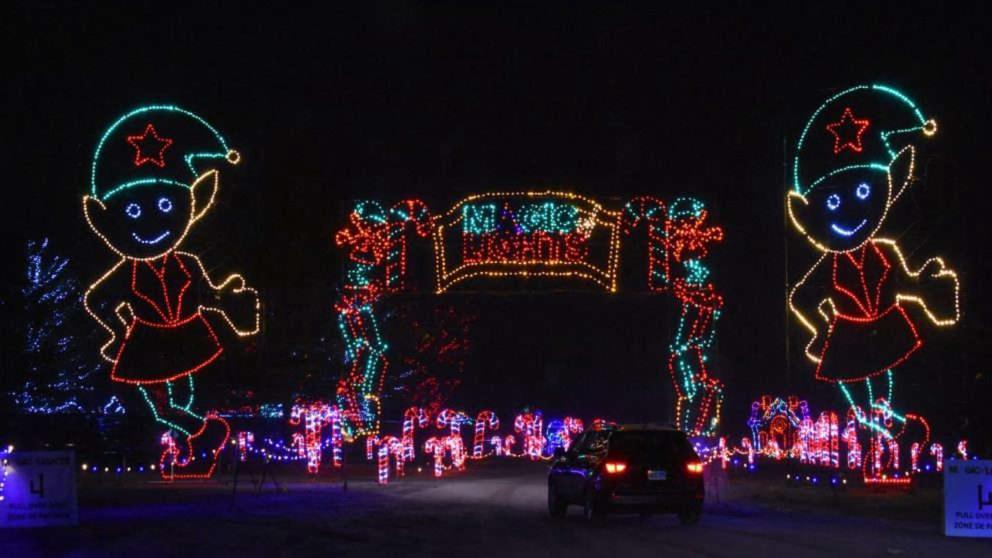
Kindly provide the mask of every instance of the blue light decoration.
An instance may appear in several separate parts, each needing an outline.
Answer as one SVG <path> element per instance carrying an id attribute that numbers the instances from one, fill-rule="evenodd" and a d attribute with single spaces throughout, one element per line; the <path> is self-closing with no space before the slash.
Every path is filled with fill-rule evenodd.
<path id="1" fill-rule="evenodd" d="M 258 415 L 263 418 L 270 419 L 280 419 L 285 416 L 284 405 L 281 403 L 264 403 L 259 406 Z"/>
<path id="2" fill-rule="evenodd" d="M 751 444 L 755 452 L 773 457 L 778 457 L 789 454 L 796 443 L 799 429 L 803 421 L 811 418 L 807 402 L 795 396 L 773 398 L 767 395 L 752 403 L 750 416 L 747 423 L 751 433 Z"/>
<path id="3" fill-rule="evenodd" d="M 99 413 L 101 408 L 95 374 L 100 368 L 98 360 L 89 355 L 85 346 L 89 340 L 78 335 L 80 323 L 86 319 L 80 299 L 80 284 L 72 273 L 70 259 L 55 253 L 49 238 L 27 241 L 26 249 L 25 283 L 20 292 L 23 305 L 22 336 L 27 376 L 23 384 L 10 395 L 15 407 L 20 413 L 33 414 Z"/>
<path id="4" fill-rule="evenodd" d="M 201 373 L 220 356 L 224 349 L 207 315 L 217 319 L 239 337 L 253 336 L 260 331 L 260 303 L 257 293 L 236 273 L 214 283 L 198 255 L 178 250 L 195 223 L 204 218 L 213 206 L 219 186 L 220 166 L 238 164 L 240 156 L 209 123 L 194 113 L 172 105 L 148 105 L 129 112 L 112 123 L 98 141 L 91 164 L 89 195 L 83 197 L 83 212 L 90 229 L 120 259 L 85 291 L 82 303 L 107 336 L 98 353 L 110 364 L 110 380 L 135 387 L 157 422 L 168 429 L 159 439 L 164 448 L 158 469 L 165 479 L 210 478 L 231 431 L 227 421 L 215 413 L 198 411 L 194 376 Z M 208 290 L 215 305 L 196 304 L 192 293 Z"/>
<path id="5" fill-rule="evenodd" d="M 787 212 L 793 226 L 819 253 L 819 258 L 788 292 L 788 309 L 809 335 L 805 351 L 817 379 L 837 384 L 846 401 L 855 424 L 869 434 L 869 454 L 864 460 L 866 480 L 879 481 L 886 467 L 898 466 L 898 440 L 912 421 L 920 432 L 926 425 L 921 416 L 896 412 L 893 407 L 894 371 L 923 345 L 921 330 L 906 308 L 916 307 L 934 327 L 955 325 L 960 318 L 958 276 L 938 257 L 928 259 L 919 268 L 911 268 L 897 241 L 879 235 L 891 208 L 913 181 L 917 143 L 936 134 L 937 126 L 907 95 L 882 84 L 852 86 L 830 97 L 815 110 L 799 136 L 793 166 L 793 184 L 787 196 Z M 857 405 L 853 387 L 863 385 L 866 406 Z M 884 393 L 874 394 L 874 378 L 883 379 Z M 919 289 L 925 284 L 934 291 L 925 298 Z M 889 453 L 888 465 L 882 465 L 881 452 Z"/>
<path id="6" fill-rule="evenodd" d="M 0 502 L 3 502 L 5 498 L 4 494 L 8 471 L 9 458 L 13 452 L 13 446 L 8 446 L 0 451 Z"/>

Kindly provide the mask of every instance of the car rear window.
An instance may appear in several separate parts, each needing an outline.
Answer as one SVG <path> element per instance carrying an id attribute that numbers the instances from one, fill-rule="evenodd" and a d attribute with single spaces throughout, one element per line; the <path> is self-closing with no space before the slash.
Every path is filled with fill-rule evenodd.
<path id="1" fill-rule="evenodd" d="M 666 460 L 673 458 L 687 458 L 693 455 L 692 447 L 684 433 L 676 431 L 619 431 L 613 433 L 609 440 L 609 455 L 614 456 L 620 456 L 630 459 Z"/>

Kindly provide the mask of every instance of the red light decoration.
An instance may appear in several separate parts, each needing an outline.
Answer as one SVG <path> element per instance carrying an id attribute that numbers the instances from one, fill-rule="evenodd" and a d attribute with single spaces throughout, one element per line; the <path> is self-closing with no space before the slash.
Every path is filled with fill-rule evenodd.
<path id="1" fill-rule="evenodd" d="M 402 429 L 402 443 L 404 450 L 404 460 L 411 463 L 415 458 L 415 449 L 414 432 L 417 427 L 422 429 L 428 426 L 430 422 L 429 416 L 423 408 L 417 407 L 410 407 L 404 412 Z"/>
<path id="2" fill-rule="evenodd" d="M 168 138 L 160 137 L 151 123 L 148 123 L 142 134 L 127 136 L 126 140 L 136 151 L 134 162 L 134 166 L 138 167 L 146 163 L 151 163 L 160 168 L 165 168 L 164 154 L 167 148 L 172 145 L 173 140 Z M 149 153 L 155 153 L 155 155 L 145 155 L 142 148 L 153 143 L 153 148 L 147 151 Z M 151 137 L 151 142 L 149 142 L 149 134 Z"/>
<path id="3" fill-rule="evenodd" d="M 710 243 L 723 241 L 723 228 L 706 225 L 707 213 L 700 201 L 689 198 L 678 198 L 668 207 L 659 199 L 649 196 L 639 196 L 627 203 L 624 214 L 624 230 L 629 234 L 643 224 L 648 240 L 648 288 L 656 292 L 670 292 L 682 305 L 678 326 L 671 345 L 668 367 L 676 394 L 676 419 L 678 427 L 694 435 L 712 435 L 718 427 L 723 396 L 723 384 L 711 375 L 707 365 L 707 353 L 715 339 L 715 324 L 722 310 L 723 299 L 707 279 L 709 271 L 700 261 L 708 255 Z"/>
<path id="4" fill-rule="evenodd" d="M 843 435 L 846 446 L 847 458 L 847 467 L 851 470 L 856 470 L 860 468 L 861 464 L 862 447 L 858 439 L 857 428 L 857 420 L 852 417 L 848 422 Z"/>
<path id="5" fill-rule="evenodd" d="M 839 121 L 827 125 L 826 128 L 834 137 L 834 148 L 833 150 L 835 155 L 848 148 L 857 153 L 861 153 L 863 149 L 862 144 L 862 136 L 869 126 L 871 122 L 867 119 L 859 119 L 855 118 L 851 109 L 847 106 L 844 110 Z M 853 134 L 849 133 L 853 130 Z"/>
<path id="6" fill-rule="evenodd" d="M 208 413 L 200 429 L 186 439 L 182 451 L 177 445 L 172 435 L 168 431 L 160 437 L 164 450 L 159 459 L 160 475 L 166 480 L 208 479 L 212 476 L 217 464 L 217 459 L 229 439 L 230 433 L 230 427 L 224 419 L 212 413 Z M 222 429 L 223 433 L 220 437 L 208 435 L 208 430 L 217 430 Z M 208 450 L 197 456 L 196 451 L 201 448 Z M 220 439 L 220 443 L 213 443 L 209 441 Z M 204 442 L 209 445 L 203 446 Z"/>
<path id="7" fill-rule="evenodd" d="M 247 460 L 249 450 L 254 443 L 254 434 L 249 431 L 238 431 L 237 442 L 239 461 L 242 462 L 246 462 Z"/>
<path id="8" fill-rule="evenodd" d="M 741 438 L 741 446 L 746 453 L 747 457 L 747 462 L 750 468 L 755 464 L 755 451 L 751 439 L 747 437 Z"/>
<path id="9" fill-rule="evenodd" d="M 314 402 L 309 404 L 299 403 L 292 407 L 289 420 L 289 424 L 297 426 L 303 423 L 304 427 L 304 433 L 294 435 L 294 442 L 301 456 L 305 455 L 307 459 L 307 469 L 310 474 L 318 474 L 322 456 L 322 430 L 325 425 L 330 425 L 332 432 L 331 438 L 332 448 L 332 463 L 334 468 L 342 468 L 342 448 L 343 442 L 341 430 L 341 419 L 337 407 L 321 402 Z"/>
<path id="10" fill-rule="evenodd" d="M 346 364 L 336 393 L 348 436 L 375 436 L 379 431 L 379 398 L 388 365 L 385 342 L 379 334 L 375 313 L 377 304 L 383 297 L 407 288 L 407 239 L 413 234 L 433 237 L 436 292 L 441 294 L 458 283 L 476 278 L 547 278 L 588 280 L 610 293 L 617 291 L 621 230 L 630 232 L 644 222 L 648 231 L 649 290 L 670 293 L 682 306 L 677 333 L 670 346 L 669 370 L 677 392 L 679 426 L 693 434 L 712 434 L 718 426 L 724 386 L 708 371 L 708 354 L 715 336 L 715 325 L 724 301 L 707 278 L 710 272 L 700 261 L 707 256 L 710 244 L 723 240 L 723 229 L 707 224 L 707 212 L 699 200 L 678 197 L 669 207 L 653 197 L 634 198 L 622 212 L 608 210 L 590 198 L 566 192 L 487 192 L 466 197 L 441 215 L 432 217 L 422 201 L 406 200 L 387 208 L 371 200 L 358 203 L 348 218 L 349 224 L 335 234 L 335 243 L 349 250 L 342 293 L 335 306 L 346 355 Z M 523 438 L 524 452 L 531 456 L 541 434 Z M 441 405 L 419 399 L 412 402 L 419 406 Z"/>
<path id="11" fill-rule="evenodd" d="M 175 381 L 195 373 L 214 362 L 223 351 L 219 339 L 199 308 L 187 304 L 187 310 L 194 308 L 192 312 L 183 312 L 184 299 L 192 283 L 189 268 L 196 269 L 192 261 L 185 262 L 178 252 L 165 255 L 162 262 L 132 261 L 131 294 L 137 299 L 134 305 L 129 305 L 131 316 L 111 369 L 111 380 L 134 385 L 148 385 Z M 178 362 L 162 358 L 154 349 L 157 345 L 173 346 L 178 342 L 197 337 L 205 341 L 198 344 L 189 343 Z"/>
<path id="12" fill-rule="evenodd" d="M 386 345 L 379 333 L 374 311 L 375 305 L 384 295 L 402 290 L 406 287 L 407 231 L 410 225 L 418 236 L 429 236 L 433 221 L 424 203 L 418 200 L 406 200 L 396 204 L 388 211 L 375 202 L 359 203 L 349 217 L 350 225 L 335 234 L 336 245 L 349 248 L 346 276 L 347 280 L 335 309 L 338 313 L 339 328 L 346 345 L 346 358 L 349 365 L 339 382 L 337 398 L 348 433 L 353 436 L 374 435 L 378 433 L 379 395 L 388 365 L 384 352 Z"/>
<path id="13" fill-rule="evenodd" d="M 483 410 L 477 416 L 475 422 L 475 429 L 473 441 L 473 448 L 472 457 L 475 459 L 481 459 L 484 455 L 485 436 L 488 429 L 491 432 L 498 430 L 500 426 L 499 420 L 496 414 L 490 410 Z"/>
<path id="14" fill-rule="evenodd" d="M 443 476 L 444 471 L 448 469 L 454 469 L 459 471 L 464 470 L 466 457 L 464 445 L 462 439 L 457 436 L 435 437 L 428 438 L 424 445 L 424 453 L 432 455 L 434 464 L 434 476 L 439 477 Z M 446 466 L 444 461 L 446 456 L 450 458 L 450 464 Z"/>
<path id="15" fill-rule="evenodd" d="M 794 395 L 784 398 L 774 398 L 769 395 L 763 395 L 759 400 L 752 403 L 748 425 L 752 432 L 752 444 L 756 452 L 779 458 L 784 457 L 778 453 L 785 450 L 798 456 L 800 443 L 800 428 L 804 420 L 809 419 L 809 411 L 807 402 Z M 769 446 L 774 442 L 774 452 Z"/>
<path id="16" fill-rule="evenodd" d="M 240 157 L 208 122 L 188 111 L 168 104 L 137 108 L 113 122 L 100 139 L 93 157 L 90 176 L 90 195 L 83 197 L 83 214 L 90 229 L 120 259 L 88 288 L 83 299 L 85 309 L 108 336 L 98 352 L 110 365 L 110 380 L 135 387 L 158 423 L 168 430 L 160 439 L 164 447 L 160 462 L 162 476 L 168 479 L 207 478 L 214 470 L 217 456 L 230 434 L 229 424 L 215 413 L 195 410 L 195 378 L 225 351 L 214 327 L 225 323 L 236 336 L 245 337 L 259 333 L 261 312 L 258 293 L 237 273 L 218 282 L 213 280 L 198 256 L 180 249 L 192 227 L 212 209 L 220 183 L 220 167 L 239 163 Z M 174 140 L 160 135 L 149 119 L 164 127 L 174 122 L 182 129 L 199 131 Z M 166 166 L 165 154 L 170 149 L 187 164 Z M 144 127 L 141 134 L 126 135 L 138 122 Z M 125 142 L 136 150 L 133 160 Z M 215 307 L 197 301 L 217 301 Z"/>
<path id="17" fill-rule="evenodd" d="M 543 421 L 540 413 L 534 413 L 526 412 L 516 416 L 514 422 L 514 431 L 523 435 L 523 445 L 524 453 L 530 460 L 535 461 L 540 459 L 545 444 L 545 440 L 543 434 Z"/>
<path id="18" fill-rule="evenodd" d="M 378 484 L 383 485 L 388 484 L 390 470 L 389 465 L 390 457 L 393 457 L 397 476 L 401 478 L 404 474 L 404 450 L 402 442 L 394 436 L 384 436 L 378 442 Z"/>
<path id="19" fill-rule="evenodd" d="M 512 448 L 515 443 L 515 439 L 511 434 L 504 437 L 497 435 L 491 438 L 491 443 L 494 448 L 495 454 L 497 456 L 513 456 Z"/>
<path id="20" fill-rule="evenodd" d="M 461 427 L 465 424 L 470 423 L 471 419 L 463 412 L 450 409 L 443 409 L 438 415 L 435 422 L 438 429 L 450 428 L 450 436 L 461 438 Z"/>
<path id="21" fill-rule="evenodd" d="M 943 447 L 940 443 L 935 443 L 931 445 L 930 450 L 931 455 L 935 458 L 935 467 L 938 472 L 942 472 L 943 470 L 944 457 L 943 452 Z"/>
<path id="22" fill-rule="evenodd" d="M 849 450 L 849 468 L 858 456 L 856 430 L 867 429 L 868 438 L 861 464 L 866 479 L 878 480 L 900 467 L 900 447 L 912 447 L 912 440 L 899 440 L 909 421 L 927 426 L 921 416 L 894 412 L 892 407 L 895 371 L 923 346 L 922 332 L 907 306 L 917 307 L 929 323 L 940 328 L 956 324 L 960 317 L 958 275 L 936 256 L 927 260 L 918 268 L 911 267 L 896 241 L 879 235 L 893 205 L 913 181 L 917 141 L 935 135 L 936 122 L 924 118 L 923 111 L 904 94 L 881 84 L 851 87 L 829 98 L 812 114 L 797 143 L 793 169 L 794 183 L 787 195 L 786 212 L 795 229 L 820 253 L 815 263 L 791 288 L 786 298 L 790 312 L 809 334 L 805 350 L 816 379 L 837 384 L 858 427 L 845 429 L 844 438 Z M 877 110 L 871 120 L 857 118 L 852 107 L 863 101 Z M 833 139 L 833 157 L 827 157 L 818 144 L 827 145 L 827 138 L 809 132 L 823 126 Z M 874 396 L 874 378 L 883 378 L 887 389 L 885 398 Z M 862 385 L 866 396 L 864 408 L 856 404 L 852 386 Z M 934 310 L 929 290 L 944 291 L 939 312 Z M 839 121 L 829 121 L 844 106 Z M 925 442 L 918 442 L 917 454 L 925 448 Z M 920 289 L 925 287 L 929 293 L 925 299 Z"/>
<path id="23" fill-rule="evenodd" d="M 375 454 L 375 449 L 379 443 L 379 436 L 366 436 L 366 458 L 369 462 L 374 458 Z"/>
<path id="24" fill-rule="evenodd" d="M 833 319 L 826 333 L 815 374 L 817 379 L 830 382 L 862 382 L 869 378 L 882 374 L 904 362 L 910 355 L 922 346 L 922 341 L 915 325 L 903 307 L 895 303 L 883 309 L 879 309 L 882 293 L 890 274 L 891 265 L 878 244 L 866 243 L 860 250 L 836 255 L 833 262 L 833 288 L 837 295 L 832 301 Z M 900 340 L 887 345 L 889 352 L 874 351 L 868 352 L 863 340 L 870 339 L 867 333 L 881 326 Z M 874 360 L 866 359 L 862 368 L 837 370 L 843 366 L 835 354 L 874 354 Z M 831 342 L 835 337 L 840 339 L 841 346 L 829 352 Z M 855 345 L 860 341 L 862 346 Z M 856 278 L 856 283 L 850 278 Z"/>

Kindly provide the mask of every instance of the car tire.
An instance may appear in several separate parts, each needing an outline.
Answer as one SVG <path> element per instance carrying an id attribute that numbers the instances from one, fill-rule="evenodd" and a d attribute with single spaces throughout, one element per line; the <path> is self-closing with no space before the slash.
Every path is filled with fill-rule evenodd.
<path id="1" fill-rule="evenodd" d="M 600 524 L 605 520 L 606 513 L 601 504 L 597 502 L 595 497 L 596 495 L 593 490 L 588 491 L 584 500 L 583 509 L 583 516 L 586 521 L 591 523 Z"/>
<path id="2" fill-rule="evenodd" d="M 560 497 L 556 488 L 551 484 L 548 485 L 548 510 L 551 517 L 556 518 L 561 518 L 566 515 L 567 507 L 567 503 Z"/>
<path id="3" fill-rule="evenodd" d="M 678 513 L 679 522 L 683 525 L 693 525 L 699 522 L 702 510 L 699 506 L 691 505 L 685 508 Z"/>

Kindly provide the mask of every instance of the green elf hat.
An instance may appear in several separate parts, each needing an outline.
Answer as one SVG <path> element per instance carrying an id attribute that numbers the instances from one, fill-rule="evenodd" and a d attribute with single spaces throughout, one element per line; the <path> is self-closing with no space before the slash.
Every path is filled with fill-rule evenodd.
<path id="1" fill-rule="evenodd" d="M 103 202 L 125 189 L 147 185 L 169 185 L 190 188 L 192 183 L 205 172 L 216 169 L 220 161 L 236 165 L 240 159 L 238 152 L 230 148 L 218 131 L 200 116 L 174 105 L 149 105 L 132 110 L 115 121 L 102 135 L 94 153 L 91 170 L 91 195 Z"/>
<path id="2" fill-rule="evenodd" d="M 903 93 L 886 85 L 872 84 L 852 87 L 831 96 L 813 113 L 802 132 L 797 143 L 792 176 L 794 192 L 804 196 L 825 180 L 839 173 L 860 169 L 885 174 L 897 153 L 921 136 L 931 136 L 936 133 L 937 125 L 933 119 L 927 119 L 919 107 Z"/>

